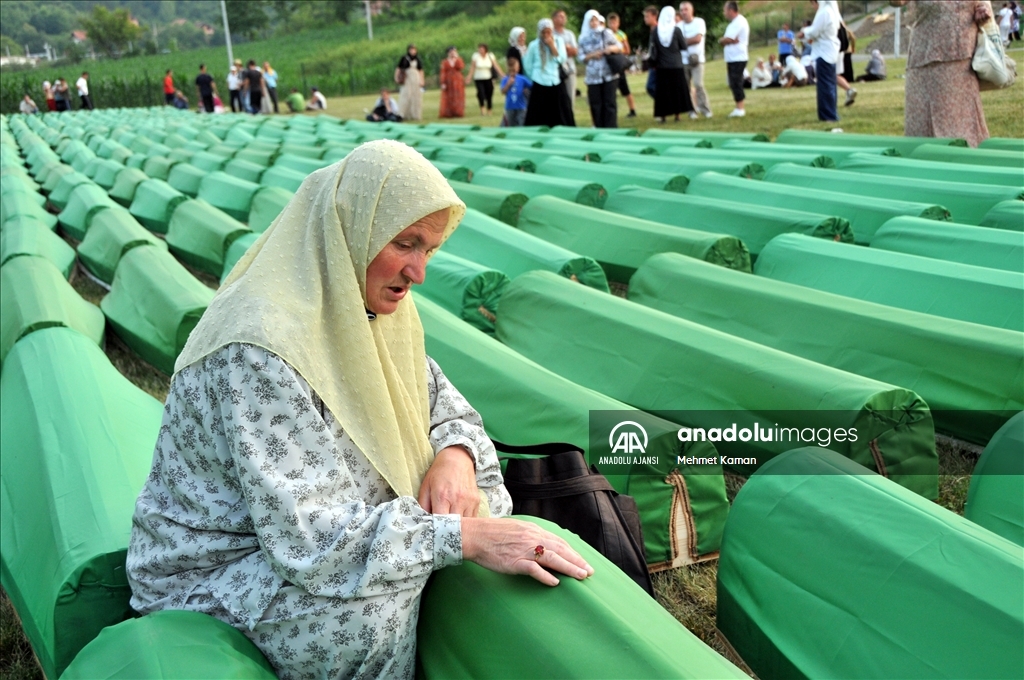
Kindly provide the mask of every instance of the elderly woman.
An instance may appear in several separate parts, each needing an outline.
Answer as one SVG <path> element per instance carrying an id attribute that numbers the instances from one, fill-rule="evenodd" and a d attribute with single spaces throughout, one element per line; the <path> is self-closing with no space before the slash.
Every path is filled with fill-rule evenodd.
<path id="1" fill-rule="evenodd" d="M 511 29 L 508 40 L 509 44 L 509 48 L 506 52 L 506 59 L 515 58 L 522 64 L 527 50 L 526 35 L 526 29 L 518 26 Z"/>
<path id="2" fill-rule="evenodd" d="M 607 54 L 618 54 L 623 51 L 623 47 L 613 32 L 606 28 L 604 18 L 595 10 L 589 10 L 584 14 L 583 25 L 578 42 L 579 50 L 577 59 L 586 64 L 585 80 L 588 90 L 588 99 L 594 128 L 617 128 L 617 115 L 616 92 L 620 75 L 612 72 L 606 58 Z"/>
<path id="3" fill-rule="evenodd" d="M 406 120 L 420 120 L 422 116 L 422 104 L 423 96 L 422 89 L 425 85 L 425 81 L 422 58 L 418 54 L 418 50 L 414 44 L 409 44 L 406 52 L 399 61 L 395 69 L 394 80 L 400 86 L 399 107 L 402 118 Z"/>
<path id="4" fill-rule="evenodd" d="M 871 51 L 870 59 L 867 65 L 864 73 L 856 78 L 856 82 L 867 82 L 885 80 L 887 75 L 885 59 L 879 50 L 876 49 Z"/>
<path id="5" fill-rule="evenodd" d="M 544 125 L 550 126 L 561 125 L 575 126 L 572 104 L 561 77 L 560 68 L 568 59 L 563 39 L 554 34 L 554 25 L 550 19 L 545 18 L 538 21 L 538 37 L 529 44 L 523 63 L 523 73 L 533 84 L 526 116 L 525 126 Z"/>
<path id="6" fill-rule="evenodd" d="M 686 78 L 682 56 L 688 49 L 680 28 L 676 24 L 676 10 L 667 5 L 660 12 L 655 30 L 650 34 L 649 57 L 650 65 L 656 69 L 655 81 L 654 112 L 655 119 L 662 123 L 672 114 L 678 122 L 679 115 L 693 110 L 689 85 Z"/>
<path id="7" fill-rule="evenodd" d="M 398 142 L 376 141 L 362 145 L 341 162 L 311 174 L 276 221 L 236 265 L 194 331 L 176 365 L 149 478 L 137 501 L 127 565 L 133 591 L 132 606 L 143 613 L 169 609 L 201 611 L 237 627 L 263 651 L 281 678 L 413 677 L 420 596 L 431 572 L 468 559 L 498 572 L 527 574 L 550 586 L 559 581 L 548 569 L 582 579 L 594 572 L 565 542 L 531 524 L 506 518 L 511 505 L 494 451 L 479 418 L 424 351 L 424 337 L 410 288 L 423 280 L 427 261 L 455 228 L 466 209 L 437 170 L 419 154 Z"/>

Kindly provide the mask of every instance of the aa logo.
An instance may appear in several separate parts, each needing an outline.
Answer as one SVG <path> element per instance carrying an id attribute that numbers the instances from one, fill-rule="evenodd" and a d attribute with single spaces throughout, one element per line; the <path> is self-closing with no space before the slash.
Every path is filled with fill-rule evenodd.
<path id="1" fill-rule="evenodd" d="M 609 444 L 612 454 L 619 452 L 628 454 L 637 453 L 644 454 L 648 443 L 648 437 L 644 428 L 639 424 L 633 421 L 622 421 L 611 430 L 609 437 Z"/>

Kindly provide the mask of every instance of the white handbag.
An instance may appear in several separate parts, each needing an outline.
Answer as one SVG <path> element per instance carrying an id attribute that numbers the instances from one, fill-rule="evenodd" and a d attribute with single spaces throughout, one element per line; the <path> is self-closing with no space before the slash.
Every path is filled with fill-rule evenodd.
<path id="1" fill-rule="evenodd" d="M 1016 78 L 1016 63 L 1006 55 L 998 27 L 992 19 L 979 28 L 977 44 L 971 66 L 978 76 L 981 90 L 989 90 L 1005 88 L 1013 85 Z"/>

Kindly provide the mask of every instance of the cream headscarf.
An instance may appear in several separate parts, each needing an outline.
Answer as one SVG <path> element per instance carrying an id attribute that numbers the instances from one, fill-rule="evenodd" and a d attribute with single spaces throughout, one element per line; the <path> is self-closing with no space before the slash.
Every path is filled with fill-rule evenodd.
<path id="1" fill-rule="evenodd" d="M 400 303 L 395 313 L 368 321 L 365 304 L 366 269 L 377 254 L 401 231 L 431 213 L 450 207 L 450 218 L 443 237 L 447 238 L 464 216 L 465 206 L 443 177 L 423 156 L 404 144 L 387 140 L 364 143 L 340 162 L 310 174 L 274 223 L 237 263 L 194 330 L 175 365 L 176 372 L 232 342 L 252 343 L 276 354 L 296 370 L 318 394 L 352 440 L 399 496 L 415 496 L 434 456 L 428 438 L 430 420 L 423 330 L 411 295 Z"/>
<path id="2" fill-rule="evenodd" d="M 664 6 L 659 15 L 657 31 L 659 41 L 663 47 L 667 47 L 671 44 L 676 27 L 675 17 L 676 11 L 672 6 Z"/>

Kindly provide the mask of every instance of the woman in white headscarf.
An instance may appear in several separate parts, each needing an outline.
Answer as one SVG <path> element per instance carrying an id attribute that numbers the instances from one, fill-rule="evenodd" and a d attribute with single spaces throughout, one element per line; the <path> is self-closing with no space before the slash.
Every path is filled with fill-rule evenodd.
<path id="1" fill-rule="evenodd" d="M 656 28 L 651 34 L 649 52 L 650 66 L 656 70 L 654 117 L 662 124 L 670 114 L 678 121 L 681 113 L 689 112 L 693 110 L 689 87 L 684 68 L 682 56 L 688 49 L 681 31 L 676 24 L 676 11 L 673 7 L 667 6 L 660 11 Z"/>
<path id="2" fill-rule="evenodd" d="M 579 50 L 577 59 L 586 65 L 584 80 L 587 86 L 589 107 L 591 111 L 593 126 L 597 128 L 617 128 L 617 111 L 616 92 L 620 75 L 612 71 L 606 58 L 607 54 L 621 54 L 623 47 L 613 32 L 606 28 L 604 17 L 593 8 L 585 13 L 578 42 Z"/>
<path id="3" fill-rule="evenodd" d="M 176 365 L 150 475 L 137 501 L 127 561 L 134 610 L 144 613 L 167 609 L 200 611 L 237 627 L 259 647 L 281 678 L 362 677 L 413 678 L 419 598 L 431 572 L 467 559 L 499 572 L 528 574 L 552 586 L 558 579 L 543 567 L 584 579 L 593 570 L 561 540 L 533 525 L 501 517 L 511 510 L 496 456 L 479 418 L 424 351 L 424 338 L 410 288 L 423 280 L 427 260 L 456 227 L 466 209 L 437 170 L 413 149 L 394 141 L 364 143 L 341 162 L 311 174 L 279 217 L 234 268 L 192 334 Z"/>
<path id="4" fill-rule="evenodd" d="M 530 42 L 523 63 L 523 74 L 533 83 L 525 121 L 526 126 L 541 125 L 553 126 L 558 125 L 576 126 L 571 103 L 567 89 L 562 85 L 561 68 L 568 58 L 564 42 L 561 38 L 554 34 L 554 25 L 550 19 L 545 18 L 538 21 L 538 38 Z"/>
<path id="5" fill-rule="evenodd" d="M 518 26 L 511 29 L 508 40 L 509 47 L 506 53 L 506 59 L 514 58 L 522 64 L 524 58 L 527 50 L 526 33 L 526 29 Z"/>

